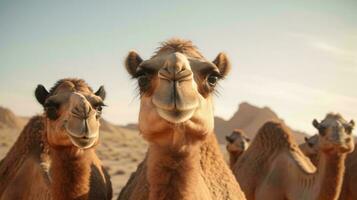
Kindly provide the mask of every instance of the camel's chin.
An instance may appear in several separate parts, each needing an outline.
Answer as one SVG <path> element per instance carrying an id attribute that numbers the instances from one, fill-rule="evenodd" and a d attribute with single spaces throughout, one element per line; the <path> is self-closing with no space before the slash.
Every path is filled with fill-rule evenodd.
<path id="1" fill-rule="evenodd" d="M 157 111 L 160 117 L 169 122 L 175 124 L 183 123 L 191 119 L 195 112 L 195 109 L 183 111 L 170 111 L 158 108 L 157 107 Z"/>
<path id="2" fill-rule="evenodd" d="M 69 137 L 73 145 L 81 149 L 87 149 L 93 147 L 97 139 L 98 138 L 77 138 L 70 136 Z"/>

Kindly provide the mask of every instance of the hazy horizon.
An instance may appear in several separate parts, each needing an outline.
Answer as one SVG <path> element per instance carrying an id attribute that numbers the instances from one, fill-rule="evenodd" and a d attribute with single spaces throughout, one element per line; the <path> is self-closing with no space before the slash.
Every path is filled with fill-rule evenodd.
<path id="1" fill-rule="evenodd" d="M 251 1 L 232 1 L 226 0 L 217 2 L 197 1 L 157 1 L 148 3 L 147 1 L 107 1 L 99 3 L 95 1 L 8 1 L 0 0 L 0 105 L 9 108 L 19 115 L 30 116 L 42 111 L 41 107 L 36 101 L 33 94 L 36 84 L 42 84 L 49 88 L 59 79 L 67 77 L 77 77 L 85 79 L 95 91 L 100 85 L 105 85 L 108 95 L 106 102 L 109 106 L 104 111 L 104 118 L 117 124 L 136 123 L 139 104 L 135 83 L 127 74 L 123 66 L 123 61 L 128 51 L 134 49 L 144 58 L 148 58 L 161 42 L 173 37 L 178 37 L 192 40 L 207 59 L 213 60 L 219 52 L 224 51 L 229 55 L 232 63 L 232 70 L 227 79 L 220 83 L 219 94 L 215 99 L 215 115 L 228 119 L 233 115 L 240 103 L 245 101 L 260 107 L 268 106 L 292 128 L 310 133 L 316 132 L 311 125 L 312 118 L 322 119 L 329 112 L 340 112 L 348 121 L 352 118 L 357 120 L 357 52 L 357 1 L 349 0 L 343 1 L 333 0 L 271 1 L 267 2 Z"/>

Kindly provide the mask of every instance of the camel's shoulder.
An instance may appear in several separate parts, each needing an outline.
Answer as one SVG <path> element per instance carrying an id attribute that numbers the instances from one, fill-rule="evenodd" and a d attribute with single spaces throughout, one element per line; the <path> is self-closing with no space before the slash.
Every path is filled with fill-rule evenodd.
<path id="1" fill-rule="evenodd" d="M 128 181 L 124 187 L 121 191 L 118 197 L 118 200 L 144 200 L 148 199 L 149 191 L 149 186 L 146 178 L 147 168 L 147 162 L 146 164 L 147 159 L 145 158 L 138 166 L 136 171 L 132 173 Z"/>
<path id="2" fill-rule="evenodd" d="M 103 200 L 108 200 L 112 199 L 113 193 L 112 189 L 112 185 L 108 171 L 104 168 L 104 167 L 93 164 L 91 166 L 90 180 L 90 184 L 89 199 L 92 200 L 102 199 Z"/>
<path id="3" fill-rule="evenodd" d="M 0 180 L 0 182 L 4 181 L 5 186 L 0 193 L 0 199 L 42 199 L 48 197 L 49 200 L 50 195 L 49 182 L 49 178 L 48 173 L 44 171 L 40 163 L 37 159 L 32 156 L 29 156 L 23 160 L 21 166 L 19 166 L 17 170 L 12 173 L 11 177 L 9 177 L 5 180 Z M 34 184 L 34 179 L 35 181 L 36 184 Z"/>
<path id="4" fill-rule="evenodd" d="M 291 162 L 290 163 L 297 166 L 297 168 L 301 170 L 303 173 L 307 174 L 311 174 L 315 173 L 317 169 L 316 168 L 312 163 L 309 158 L 304 155 L 300 149 L 296 147 L 296 148 L 289 149 L 286 154 Z"/>

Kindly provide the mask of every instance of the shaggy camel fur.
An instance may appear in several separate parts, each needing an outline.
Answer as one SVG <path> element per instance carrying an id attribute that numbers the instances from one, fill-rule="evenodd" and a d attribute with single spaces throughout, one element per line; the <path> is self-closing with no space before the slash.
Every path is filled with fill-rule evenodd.
<path id="1" fill-rule="evenodd" d="M 226 136 L 226 141 L 228 142 L 226 146 L 227 151 L 229 154 L 229 163 L 232 170 L 234 166 L 239 157 L 246 151 L 250 143 L 250 140 L 243 131 L 239 129 L 235 129 L 229 136 Z"/>
<path id="2" fill-rule="evenodd" d="M 355 189 L 357 186 L 357 149 L 355 148 L 353 152 L 347 156 L 346 163 L 345 161 L 346 168 L 339 200 L 353 200 L 357 199 L 357 190 Z M 318 142 L 317 135 L 314 135 L 313 137 L 307 138 L 305 143 L 303 144 L 305 148 L 302 148 L 303 153 L 309 157 L 311 161 L 315 164 L 317 164 L 319 159 L 318 156 L 318 151 L 315 150 L 318 148 Z"/>
<path id="3" fill-rule="evenodd" d="M 97 144 L 99 135 L 99 120 L 105 94 L 103 86 L 94 94 L 92 90 L 83 80 L 77 79 L 61 79 L 49 92 L 41 85 L 38 86 L 35 93 L 37 99 L 44 107 L 45 113 L 41 116 L 37 116 L 32 118 L 21 133 L 16 142 L 1 163 L 0 168 L 0 200 L 25 199 L 77 200 L 100 199 L 111 199 L 112 195 L 110 179 L 107 173 L 103 168 L 100 161 L 95 153 L 94 146 Z"/>
<path id="4" fill-rule="evenodd" d="M 259 130 L 257 135 L 249 148 L 239 159 L 235 167 L 234 172 L 248 200 L 260 199 L 267 200 L 283 200 L 287 199 L 292 200 L 333 200 L 337 199 L 341 188 L 344 170 L 344 162 L 347 154 L 353 151 L 354 147 L 354 142 L 348 130 L 352 124 L 345 122 L 340 115 L 329 114 L 320 124 L 314 119 L 314 125 L 319 128 L 319 140 L 323 141 L 319 148 L 320 156 L 320 160 L 317 169 L 301 151 L 291 136 L 291 134 L 283 124 L 276 122 L 268 122 Z"/>
<path id="5" fill-rule="evenodd" d="M 139 200 L 143 199 L 156 200 L 199 200 L 246 199 L 239 186 L 224 160 L 213 132 L 213 113 L 212 94 L 218 81 L 227 75 L 230 67 L 228 59 L 225 54 L 220 53 L 214 61 L 210 62 L 201 55 L 191 42 L 178 39 L 173 39 L 164 43 L 151 59 L 143 61 L 136 52 L 130 52 L 126 60 L 126 67 L 131 76 L 138 79 L 141 103 L 139 117 L 139 128 L 142 135 L 149 143 L 149 149 L 146 158 L 128 182 L 126 187 L 122 191 L 118 199 L 132 199 Z"/>

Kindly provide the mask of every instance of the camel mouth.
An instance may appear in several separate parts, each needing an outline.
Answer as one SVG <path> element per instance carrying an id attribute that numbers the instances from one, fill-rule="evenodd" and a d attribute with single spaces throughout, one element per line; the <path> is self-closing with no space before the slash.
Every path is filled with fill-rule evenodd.
<path id="1" fill-rule="evenodd" d="M 73 145 L 81 149 L 87 149 L 93 147 L 97 139 L 96 137 L 94 138 L 83 138 L 85 137 L 81 138 L 75 137 L 69 135 L 69 137 Z"/>
<path id="2" fill-rule="evenodd" d="M 353 148 L 350 147 L 346 145 L 339 147 L 339 151 L 342 153 L 348 153 L 353 151 Z"/>
<path id="3" fill-rule="evenodd" d="M 89 135 L 78 136 L 80 135 L 73 133 L 66 125 L 65 127 L 66 131 L 69 138 L 72 144 L 77 147 L 81 149 L 87 149 L 92 147 L 95 143 L 99 135 L 99 133 L 92 134 L 88 136 Z"/>
<path id="4" fill-rule="evenodd" d="M 193 114 L 195 113 L 195 109 L 187 110 L 168 110 L 162 109 L 157 107 L 156 109 L 160 117 L 161 117 L 165 120 L 171 123 L 176 124 L 182 123 L 187 121 L 192 118 Z"/>

